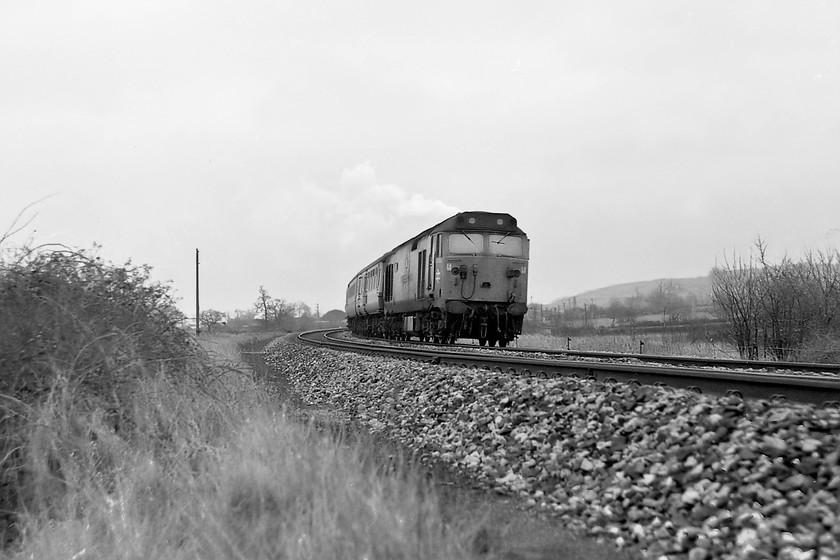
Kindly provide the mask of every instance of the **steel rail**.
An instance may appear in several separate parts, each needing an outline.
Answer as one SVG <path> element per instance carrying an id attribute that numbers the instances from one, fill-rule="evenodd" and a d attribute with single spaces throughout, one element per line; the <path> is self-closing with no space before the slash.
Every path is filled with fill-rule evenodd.
<path id="1" fill-rule="evenodd" d="M 489 370 L 507 374 L 548 378 L 565 376 L 590 379 L 606 383 L 621 382 L 637 385 L 650 385 L 680 388 L 711 395 L 734 395 L 747 399 L 783 400 L 791 402 L 840 407 L 840 380 L 819 376 L 715 370 L 681 366 L 576 361 L 553 358 L 540 359 L 511 355 L 504 352 L 489 354 L 448 350 L 443 346 L 434 348 L 376 345 L 334 338 L 341 329 L 301 332 L 299 339 L 310 344 L 363 353 L 413 359 L 445 365 Z"/>
<path id="2" fill-rule="evenodd" d="M 646 362 L 667 364 L 672 365 L 700 366 L 727 368 L 761 369 L 769 371 L 791 370 L 795 371 L 821 373 L 834 373 L 840 375 L 840 364 L 823 364 L 817 363 L 735 359 L 669 356 L 650 354 L 622 353 L 591 351 L 559 350 L 545 350 L 526 348 L 520 348 L 514 350 L 524 352 L 546 353 L 552 355 L 607 359 L 635 359 Z"/>
<path id="3" fill-rule="evenodd" d="M 752 360 L 725 358 L 715 358 L 680 356 L 671 356 L 652 354 L 554 349 L 545 349 L 521 347 L 482 347 L 469 344 L 456 344 L 452 345 L 427 342 L 404 341 L 399 344 L 409 344 L 433 346 L 448 348 L 479 348 L 493 350 L 499 352 L 513 352 L 543 354 L 560 357 L 577 357 L 581 358 L 637 360 L 649 363 L 658 363 L 678 366 L 713 367 L 731 369 L 735 368 L 750 369 L 759 369 L 769 371 L 792 371 L 835 374 L 840 376 L 840 364 L 830 364 L 806 362 L 796 362 L 761 360 Z M 383 341 L 382 338 L 362 337 L 362 339 Z"/>

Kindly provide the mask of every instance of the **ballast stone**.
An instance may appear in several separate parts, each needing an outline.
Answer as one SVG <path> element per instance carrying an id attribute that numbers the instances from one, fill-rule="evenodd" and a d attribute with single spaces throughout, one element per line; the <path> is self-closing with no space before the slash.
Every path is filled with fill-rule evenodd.
<path id="1" fill-rule="evenodd" d="M 266 359 L 287 374 L 305 401 L 339 407 L 348 415 L 423 453 L 464 472 L 488 488 L 523 497 L 523 503 L 553 510 L 572 526 L 584 527 L 590 534 L 604 536 L 623 546 L 635 546 L 651 557 L 701 558 L 705 549 L 708 558 L 840 558 L 840 526 L 837 515 L 840 492 L 840 412 L 801 405 L 776 407 L 766 403 L 746 403 L 734 398 L 719 399 L 650 387 L 608 386 L 576 379 L 537 380 L 367 356 L 353 356 L 277 341 L 267 350 Z"/>

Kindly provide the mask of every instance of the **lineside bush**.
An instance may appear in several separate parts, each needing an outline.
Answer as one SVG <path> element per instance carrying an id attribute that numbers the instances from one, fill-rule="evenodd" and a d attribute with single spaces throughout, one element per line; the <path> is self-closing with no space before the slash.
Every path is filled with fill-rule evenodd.
<path id="1" fill-rule="evenodd" d="M 0 511 L 0 536 L 5 543 L 17 535 L 15 512 L 55 509 L 73 475 L 71 465 L 81 457 L 100 463 L 106 460 L 98 455 L 106 433 L 130 442 L 139 432 L 137 426 L 149 420 L 138 416 L 138 404 L 132 397 L 140 380 L 155 378 L 163 370 L 174 380 L 190 376 L 190 336 L 177 326 L 181 318 L 166 287 L 149 281 L 149 267 L 113 266 L 84 251 L 59 250 L 35 251 L 26 249 L 0 263 Z"/>
<path id="2" fill-rule="evenodd" d="M 840 337 L 840 250 L 808 252 L 803 260 L 796 261 L 786 256 L 778 263 L 770 262 L 764 240 L 758 239 L 755 244 L 757 256 L 748 258 L 734 256 L 712 271 L 714 311 L 724 324 L 724 332 L 737 347 L 742 358 L 833 362 L 837 359 L 833 341 Z"/>

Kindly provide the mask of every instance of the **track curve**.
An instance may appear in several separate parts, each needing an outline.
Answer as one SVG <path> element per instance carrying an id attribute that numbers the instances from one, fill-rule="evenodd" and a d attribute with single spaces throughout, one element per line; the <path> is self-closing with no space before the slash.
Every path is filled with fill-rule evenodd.
<path id="1" fill-rule="evenodd" d="M 742 362 L 732 361 L 729 369 L 721 369 L 726 360 L 687 359 L 691 363 L 702 363 L 703 367 L 697 366 L 675 365 L 666 361 L 669 357 L 654 357 L 662 359 L 654 364 L 645 356 L 646 363 L 617 363 L 613 361 L 564 359 L 555 355 L 549 358 L 524 356 L 521 348 L 513 351 L 476 352 L 476 347 L 455 346 L 407 345 L 394 346 L 352 339 L 337 337 L 345 329 L 328 329 L 302 333 L 297 336 L 302 342 L 328 348 L 407 359 L 413 359 L 445 365 L 490 370 L 506 374 L 550 378 L 561 376 L 586 378 L 608 383 L 621 382 L 637 385 L 648 385 L 674 387 L 712 395 L 736 395 L 746 399 L 780 400 L 840 408 L 840 378 L 814 374 L 807 369 L 795 374 L 770 371 L 759 372 L 730 369 L 743 366 Z M 604 356 L 606 360 L 628 356 L 621 354 L 593 353 L 575 353 L 580 354 Z M 562 353 L 528 349 L 523 353 L 537 356 Z M 687 363 L 684 358 L 675 358 L 676 362 Z M 747 362 L 754 368 L 757 362 Z M 786 370 L 792 364 L 784 364 Z M 712 365 L 720 369 L 708 369 Z"/>

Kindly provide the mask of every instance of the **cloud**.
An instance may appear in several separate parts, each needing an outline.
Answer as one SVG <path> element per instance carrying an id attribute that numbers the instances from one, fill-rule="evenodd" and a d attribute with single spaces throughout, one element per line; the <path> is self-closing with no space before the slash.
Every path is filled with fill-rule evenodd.
<path id="1" fill-rule="evenodd" d="M 273 224 L 276 234 L 264 244 L 255 244 L 246 248 L 226 247 L 226 254 L 239 261 L 232 268 L 237 270 L 238 294 L 247 293 L 249 288 L 263 284 L 276 296 L 305 301 L 311 305 L 318 303 L 324 308 L 341 306 L 346 283 L 357 271 L 407 239 L 456 213 L 460 210 L 442 200 L 417 193 L 403 186 L 385 181 L 378 177 L 375 166 L 368 161 L 344 168 L 334 182 L 304 180 L 273 189 L 269 196 L 262 196 L 259 206 L 252 206 L 247 219 L 238 220 L 237 238 L 265 239 L 265 230 Z M 220 233 L 215 247 L 220 251 L 229 241 Z M 218 307 L 235 308 L 237 303 L 219 303 Z M 318 270 L 312 274 L 301 274 L 299 270 Z M 216 289 L 220 294 L 229 288 L 219 285 Z"/>
<path id="2" fill-rule="evenodd" d="M 333 179 L 284 181 L 270 189 L 261 181 L 247 186 L 236 200 L 222 191 L 208 193 L 208 197 L 228 200 L 228 215 L 198 215 L 194 227 L 211 220 L 231 226 L 207 229 L 202 244 L 218 253 L 217 261 L 226 261 L 226 267 L 241 271 L 236 281 L 282 291 L 304 301 L 325 303 L 324 294 L 343 294 L 344 285 L 354 273 L 397 245 L 458 212 L 458 208 L 447 202 L 380 178 L 373 163 L 365 160 L 336 172 Z M 300 275 L 301 266 L 330 271 L 322 274 Z M 245 284 L 239 293 L 249 293 Z M 261 240 L 244 244 L 242 240 Z"/>
<path id="3" fill-rule="evenodd" d="M 341 174 L 340 185 L 342 189 L 364 188 L 376 184 L 376 172 L 374 166 L 369 162 L 363 162 L 352 167 L 344 169 Z"/>
<path id="4" fill-rule="evenodd" d="M 404 216 L 420 217 L 431 216 L 437 216 L 444 218 L 457 212 L 456 208 L 446 205 L 443 201 L 428 198 L 420 194 L 413 194 L 409 199 L 398 206 L 398 214 Z"/>
<path id="5" fill-rule="evenodd" d="M 339 241 L 345 247 L 362 243 L 371 246 L 372 250 L 384 252 L 391 249 L 383 239 L 384 234 L 413 235 L 458 212 L 458 208 L 438 199 L 418 193 L 412 193 L 402 186 L 380 180 L 372 163 L 363 162 L 342 170 L 337 196 L 326 197 L 324 187 L 311 186 L 312 194 L 322 201 L 329 200 L 329 214 L 333 223 L 337 224 L 340 232 Z M 394 244 L 401 242 L 397 239 Z"/>

